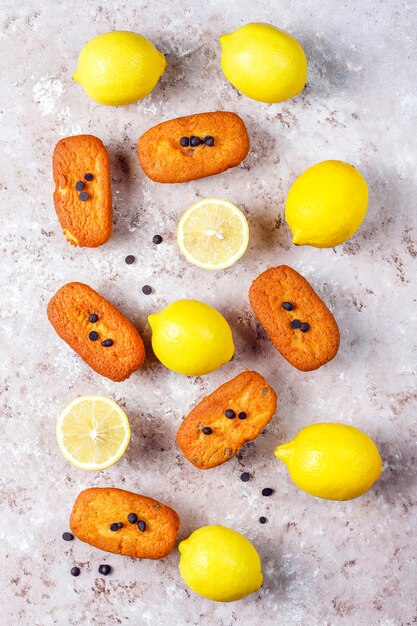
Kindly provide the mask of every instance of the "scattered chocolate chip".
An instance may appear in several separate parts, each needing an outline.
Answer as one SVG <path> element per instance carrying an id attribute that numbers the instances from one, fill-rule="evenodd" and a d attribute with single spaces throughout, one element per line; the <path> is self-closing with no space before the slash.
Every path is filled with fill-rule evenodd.
<path id="1" fill-rule="evenodd" d="M 184 137 L 181 138 L 180 141 L 181 146 L 186 147 L 188 147 L 190 142 L 189 143 L 189 138 L 184 136 Z"/>
<path id="2" fill-rule="evenodd" d="M 262 495 L 264 496 L 268 496 L 272 495 L 274 490 L 270 488 L 264 488 L 262 491 Z"/>
<path id="3" fill-rule="evenodd" d="M 101 574 L 105 576 L 106 576 L 111 573 L 111 568 L 110 566 L 106 564 L 103 564 L 99 566 L 98 571 Z"/>
<path id="4" fill-rule="evenodd" d="M 107 339 L 103 341 L 102 340 L 101 345 L 104 347 L 111 347 L 113 344 L 113 340 L 111 339 Z"/>
<path id="5" fill-rule="evenodd" d="M 129 265 L 133 264 L 135 261 L 135 256 L 131 255 L 129 255 L 125 257 L 125 263 Z"/>
<path id="6" fill-rule="evenodd" d="M 296 319 L 295 319 L 291 321 L 291 328 L 295 329 L 299 329 L 301 327 L 301 323 L 300 320 Z"/>
<path id="7" fill-rule="evenodd" d="M 283 301 L 281 305 L 284 310 L 288 311 L 292 311 L 293 309 L 294 308 L 292 303 L 290 302 L 285 301 L 284 303 Z"/>
<path id="8" fill-rule="evenodd" d="M 190 139 L 190 144 L 192 147 L 196 147 L 196 146 L 200 145 L 201 141 L 199 137 L 195 136 L 191 136 Z"/>
<path id="9" fill-rule="evenodd" d="M 203 427 L 202 430 L 203 433 L 207 435 L 212 434 L 213 431 L 212 430 L 210 427 Z"/>
<path id="10" fill-rule="evenodd" d="M 70 571 L 71 575 L 76 577 L 80 575 L 80 568 L 75 566 L 76 567 L 72 567 Z"/>
<path id="11" fill-rule="evenodd" d="M 92 313 L 92 314 L 89 315 L 88 320 L 91 323 L 96 323 L 98 320 L 99 319 L 97 314 Z"/>
<path id="12" fill-rule="evenodd" d="M 124 524 L 122 522 L 118 522 L 117 524 L 118 528 L 119 529 L 123 528 Z"/>
<path id="13" fill-rule="evenodd" d="M 246 419 L 247 417 L 247 416 L 246 412 L 241 412 L 238 414 L 238 418 L 242 420 Z"/>
<path id="14" fill-rule="evenodd" d="M 210 136 L 206 136 L 205 138 L 204 136 L 203 143 L 206 145 L 212 147 L 214 144 L 214 137 Z"/>
<path id="15" fill-rule="evenodd" d="M 81 191 L 83 191 L 85 187 L 85 183 L 82 181 L 77 181 L 76 185 L 75 186 L 76 190 L 80 192 Z"/>
<path id="16" fill-rule="evenodd" d="M 267 522 L 267 518 L 263 516 L 262 515 L 259 519 L 259 521 L 261 524 L 265 524 Z"/>
<path id="17" fill-rule="evenodd" d="M 62 538 L 66 541 L 72 541 L 74 539 L 74 535 L 73 534 L 68 532 L 64 532 L 62 535 Z"/>
<path id="18" fill-rule="evenodd" d="M 84 202 L 88 200 L 89 196 L 87 192 L 82 191 L 79 195 L 79 199 Z"/>
<path id="19" fill-rule="evenodd" d="M 146 529 L 146 522 L 142 520 L 140 520 L 137 524 L 138 527 L 141 532 L 144 532 Z"/>
<path id="20" fill-rule="evenodd" d="M 225 416 L 229 419 L 233 419 L 236 415 L 236 413 L 231 409 L 227 409 L 225 412 Z"/>
<path id="21" fill-rule="evenodd" d="M 97 341 L 99 337 L 99 336 L 98 332 L 94 331 L 91 331 L 88 336 L 91 341 Z"/>
<path id="22" fill-rule="evenodd" d="M 240 480 L 243 482 L 248 482 L 250 479 L 250 474 L 247 472 L 243 472 L 240 476 Z"/>
<path id="23" fill-rule="evenodd" d="M 146 295 L 150 295 L 152 293 L 152 289 L 151 286 L 147 285 L 144 285 L 142 288 L 142 292 Z"/>
<path id="24" fill-rule="evenodd" d="M 308 323 L 304 322 L 300 324 L 300 329 L 303 333 L 308 332 L 309 328 L 310 330 L 310 325 Z"/>
<path id="25" fill-rule="evenodd" d="M 129 513 L 127 517 L 128 521 L 132 524 L 136 524 L 138 522 L 138 518 L 136 514 L 134 513 Z"/>
<path id="26" fill-rule="evenodd" d="M 119 527 L 117 522 L 110 524 L 110 530 L 114 532 L 115 532 L 120 529 L 119 528 Z"/>
<path id="27" fill-rule="evenodd" d="M 161 235 L 154 235 L 153 238 L 153 243 L 157 245 L 161 243 L 162 243 L 163 239 Z"/>
<path id="28" fill-rule="evenodd" d="M 84 175 L 84 179 L 87 181 L 89 181 L 93 180 L 94 177 L 92 173 L 87 173 Z"/>

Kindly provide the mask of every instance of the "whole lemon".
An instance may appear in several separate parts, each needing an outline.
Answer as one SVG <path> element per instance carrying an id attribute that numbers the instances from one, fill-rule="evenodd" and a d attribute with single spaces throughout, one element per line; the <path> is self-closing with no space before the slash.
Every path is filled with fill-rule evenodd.
<path id="1" fill-rule="evenodd" d="M 337 423 L 317 423 L 302 429 L 293 440 L 276 448 L 275 456 L 285 462 L 294 483 L 303 490 L 312 495 L 322 498 L 334 500 L 347 500 L 355 498 L 365 493 L 378 479 L 382 470 L 382 461 L 376 445 L 365 433 L 351 426 Z"/>
<path id="2" fill-rule="evenodd" d="M 204 303 L 194 300 L 180 300 L 172 303 L 160 312 L 149 315 L 148 320 L 152 330 L 152 347 L 157 358 L 168 368 L 179 373 L 193 376 L 206 374 L 213 371 L 230 360 L 234 353 L 234 345 L 231 329 L 224 317 L 214 308 Z"/>
<path id="3" fill-rule="evenodd" d="M 221 65 L 224 75 L 236 88 L 247 96 L 255 100 L 270 103 L 280 102 L 293 97 L 302 91 L 307 81 L 307 60 L 303 49 L 296 39 L 286 32 L 267 23 L 249 23 L 229 34 L 225 34 L 220 37 L 220 43 L 222 48 Z"/>
<path id="4" fill-rule="evenodd" d="M 359 171 L 353 165 L 337 160 L 327 160 L 319 163 L 304 171 L 296 180 L 291 187 L 286 200 L 285 216 L 293 235 L 293 243 L 297 245 L 309 245 L 321 248 L 332 247 L 339 245 L 351 237 L 361 225 L 366 215 L 368 203 L 368 189 L 366 181 Z"/>
<path id="5" fill-rule="evenodd" d="M 178 548 L 181 554 L 179 568 L 181 576 L 189 587 L 198 594 L 212 600 L 223 602 L 239 600 L 256 591 L 261 587 L 263 580 L 260 557 L 252 544 L 241 534 L 231 529 L 221 526 L 204 526 L 195 531 L 185 540 L 180 543 Z"/>
<path id="6" fill-rule="evenodd" d="M 113 31 L 98 36 L 90 40 L 82 49 L 79 56 L 78 67 L 72 78 L 82 86 L 89 97 L 93 100 L 102 104 L 115 106 L 120 105 L 127 105 L 143 98 L 152 91 L 166 67 L 166 60 L 163 54 L 147 39 L 141 35 L 128 31 Z"/>

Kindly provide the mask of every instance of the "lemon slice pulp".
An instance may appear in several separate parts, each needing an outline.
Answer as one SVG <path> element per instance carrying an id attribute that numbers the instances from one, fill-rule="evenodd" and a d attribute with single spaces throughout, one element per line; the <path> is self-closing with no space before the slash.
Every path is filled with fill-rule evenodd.
<path id="1" fill-rule="evenodd" d="M 59 446 L 65 458 L 79 468 L 90 470 L 102 470 L 116 463 L 124 454 L 130 439 L 130 428 L 128 418 L 122 409 L 112 400 L 103 396 L 91 395 L 76 398 L 63 410 L 57 420 L 56 433 Z"/>
<path id="2" fill-rule="evenodd" d="M 245 216 L 241 210 L 230 202 L 222 199 L 209 198 L 201 200 L 188 208 L 179 221 L 177 232 L 177 242 L 180 250 L 188 261 L 204 269 L 215 270 L 224 269 L 234 264 L 245 252 L 249 241 L 249 227 Z"/>

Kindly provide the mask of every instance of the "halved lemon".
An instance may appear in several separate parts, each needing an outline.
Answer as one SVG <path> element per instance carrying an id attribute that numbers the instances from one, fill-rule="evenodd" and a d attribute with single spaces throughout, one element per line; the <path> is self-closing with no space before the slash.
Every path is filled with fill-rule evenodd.
<path id="1" fill-rule="evenodd" d="M 102 396 L 90 395 L 76 398 L 62 411 L 57 420 L 56 433 L 58 444 L 65 458 L 79 468 L 90 470 L 101 470 L 107 468 L 117 462 L 123 455 L 128 445 L 130 438 L 130 428 L 128 418 L 122 409 L 112 399 Z"/>
<path id="2" fill-rule="evenodd" d="M 222 199 L 208 198 L 200 201 L 190 206 L 180 219 L 177 231 L 177 242 L 180 250 L 188 261 L 202 268 L 210 270 L 220 270 L 231 266 L 243 255 L 247 248 L 249 240 L 249 227 L 245 216 L 241 210 L 230 202 Z"/>

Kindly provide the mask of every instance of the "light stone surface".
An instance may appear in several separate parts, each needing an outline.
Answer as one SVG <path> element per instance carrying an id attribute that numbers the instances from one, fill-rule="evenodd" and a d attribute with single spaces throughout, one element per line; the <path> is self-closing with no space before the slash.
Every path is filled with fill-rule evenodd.
<path id="1" fill-rule="evenodd" d="M 251 1 L 91 2 L 22 0 L 2 2 L 0 27 L 1 239 L 1 458 L 0 491 L 1 624 L 5 626 L 109 626 L 113 624 L 143 626 L 300 626 L 401 626 L 417 623 L 416 442 L 416 188 L 416 6 L 414 1 Z M 236 604 L 217 604 L 198 597 L 186 588 L 178 573 L 178 550 L 161 562 L 139 561 L 102 553 L 80 542 L 62 542 L 75 496 L 85 487 L 115 485 L 152 496 L 176 508 L 182 519 L 180 539 L 204 524 L 225 524 L 245 534 L 260 551 L 266 580 L 261 591 Z M 280 357 L 255 321 L 246 296 L 251 281 L 269 265 L 289 263 L 309 279 L 334 312 L 341 329 L 340 353 L 329 365 L 307 375 L 294 369 Z M 165 186 L 147 181 L 138 164 L 135 145 L 140 134 L 154 124 L 175 116 L 218 109 L 237 111 L 247 123 L 253 148 L 243 165 L 222 175 L 186 184 Z M 201 397 L 248 366 L 264 374 L 280 395 L 279 410 L 263 435 L 227 464 L 204 473 L 192 467 L 175 448 L 175 433 L 182 418 Z M 318 421 L 342 421 L 363 429 L 377 441 L 385 463 L 379 483 L 362 498 L 346 503 L 319 501 L 293 486 L 283 465 L 272 457 L 274 448 L 306 425 Z M 149 351 L 146 366 L 127 381 L 118 385 L 95 374 L 56 336 L 45 315 L 46 303 L 59 286 L 72 279 L 87 282 L 117 304 L 143 333 Z M 55 144 L 63 136 L 85 132 L 98 135 L 108 147 L 111 159 L 114 205 L 114 233 L 110 243 L 96 250 L 70 248 L 61 233 L 52 203 L 51 155 Z M 310 164 L 335 157 L 356 164 L 369 182 L 370 204 L 367 218 L 357 235 L 337 249 L 296 248 L 283 218 L 284 199 L 293 180 Z M 269 21 L 293 33 L 304 46 L 309 60 L 308 86 L 302 95 L 283 104 L 269 105 L 251 101 L 233 89 L 220 72 L 218 36 L 250 21 Z M 146 35 L 167 55 L 169 66 L 153 93 L 139 104 L 111 109 L 91 102 L 71 78 L 81 46 L 93 36 L 114 29 L 130 29 Z M 237 346 L 234 360 L 208 377 L 186 378 L 168 371 L 151 355 L 147 315 L 178 298 L 197 298 L 214 305 L 230 320 Z M 106 394 L 122 404 L 131 419 L 132 440 L 124 459 L 106 471 L 92 474 L 72 467 L 59 453 L 54 434 L 58 412 L 74 397 L 86 393 Z M 190 203 L 207 196 L 225 197 L 243 208 L 250 222 L 251 244 L 242 261 L 226 271 L 211 274 L 187 264 L 175 246 L 176 221 Z M 106 579 L 97 574 L 99 563 L 110 563 L 115 572 Z M 155 247 L 150 240 L 155 233 L 163 234 L 164 244 Z M 265 485 L 277 490 L 270 499 L 260 496 Z M 68 570 L 78 563 L 82 576 L 72 579 Z M 245 485 L 238 478 L 244 469 L 253 477 Z M 123 263 L 127 253 L 138 257 L 134 266 Z M 151 297 L 141 294 L 144 283 L 155 289 Z M 269 519 L 263 527 L 257 521 L 261 514 Z"/>

